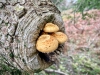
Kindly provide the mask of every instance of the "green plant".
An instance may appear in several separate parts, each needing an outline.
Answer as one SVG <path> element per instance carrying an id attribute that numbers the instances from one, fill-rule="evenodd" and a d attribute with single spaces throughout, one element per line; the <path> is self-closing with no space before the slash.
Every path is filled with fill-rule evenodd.
<path id="1" fill-rule="evenodd" d="M 95 75 L 100 74 L 100 69 L 98 63 L 96 63 L 97 59 L 91 58 L 90 56 L 82 55 L 78 55 L 74 57 L 73 58 L 73 65 L 72 63 L 73 68 L 76 73 L 79 73 L 83 75 Z"/>
<path id="2" fill-rule="evenodd" d="M 77 0 L 77 1 L 74 7 L 75 7 L 75 10 L 81 12 L 83 15 L 83 13 L 85 10 L 96 9 L 100 9 L 100 0 Z"/>

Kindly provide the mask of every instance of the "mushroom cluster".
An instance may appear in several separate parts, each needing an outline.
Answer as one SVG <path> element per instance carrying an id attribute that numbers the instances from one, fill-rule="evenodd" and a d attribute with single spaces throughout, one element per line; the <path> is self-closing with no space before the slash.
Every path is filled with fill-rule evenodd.
<path id="1" fill-rule="evenodd" d="M 55 51 L 58 47 L 58 45 L 63 43 L 67 41 L 68 40 L 68 36 L 67 38 L 66 34 L 64 34 L 64 33 L 59 31 L 59 27 L 56 25 L 52 23 L 48 23 L 44 26 L 42 36 L 41 34 L 37 40 L 36 45 L 36 49 L 41 52 L 44 53 L 49 53 Z"/>

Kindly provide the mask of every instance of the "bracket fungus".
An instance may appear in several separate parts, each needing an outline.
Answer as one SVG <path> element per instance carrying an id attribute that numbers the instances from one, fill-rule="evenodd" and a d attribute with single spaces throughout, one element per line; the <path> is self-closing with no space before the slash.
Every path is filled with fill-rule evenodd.
<path id="1" fill-rule="evenodd" d="M 43 31 L 45 32 L 42 32 L 42 33 L 37 40 L 36 45 L 36 49 L 40 52 L 45 53 L 49 53 L 54 51 L 58 48 L 59 44 L 61 44 L 67 41 L 68 39 L 66 35 L 67 34 L 62 33 L 64 32 L 59 32 L 59 27 L 56 25 L 52 23 L 48 23 L 44 26 Z"/>

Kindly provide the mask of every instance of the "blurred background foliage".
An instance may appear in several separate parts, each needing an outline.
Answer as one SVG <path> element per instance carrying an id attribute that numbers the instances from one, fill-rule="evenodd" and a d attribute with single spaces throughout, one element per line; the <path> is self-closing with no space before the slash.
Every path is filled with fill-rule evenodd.
<path id="1" fill-rule="evenodd" d="M 61 10 L 65 10 L 71 8 L 75 8 L 75 10 L 81 12 L 92 9 L 100 9 L 100 0 L 50 0 Z"/>
<path id="2" fill-rule="evenodd" d="M 52 1 L 58 8 L 61 12 L 61 15 L 65 25 L 66 33 L 68 35 L 69 41 L 66 42 L 64 48 L 64 53 L 59 57 L 59 61 L 58 66 L 55 64 L 48 68 L 43 71 L 40 72 L 35 74 L 36 75 L 100 75 L 100 0 L 52 0 Z"/>
<path id="3" fill-rule="evenodd" d="M 77 0 L 76 4 L 74 5 L 77 7 L 74 7 L 78 9 L 76 10 L 82 12 L 84 11 L 92 9 L 100 9 L 100 0 Z"/>

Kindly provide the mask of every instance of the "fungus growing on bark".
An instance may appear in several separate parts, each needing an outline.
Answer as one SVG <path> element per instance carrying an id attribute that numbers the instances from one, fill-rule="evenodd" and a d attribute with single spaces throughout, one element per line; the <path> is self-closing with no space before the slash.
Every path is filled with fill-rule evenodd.
<path id="1" fill-rule="evenodd" d="M 58 44 L 61 44 L 67 41 L 68 38 L 67 38 L 66 34 L 62 33 L 64 32 L 57 32 L 59 29 L 60 28 L 56 25 L 52 23 L 47 23 L 43 29 L 43 31 L 41 35 L 39 37 L 36 43 L 36 49 L 40 52 L 45 53 L 49 53 L 54 51 L 58 48 Z"/>
<path id="2" fill-rule="evenodd" d="M 55 62 L 55 60 L 57 60 L 55 56 L 55 54 L 58 50 L 59 53 L 59 47 L 57 46 L 62 46 L 59 44 L 62 44 L 67 41 L 68 37 L 66 36 L 67 35 L 62 32 L 59 32 L 59 27 L 56 25 L 52 23 L 48 23 L 44 26 L 43 30 L 40 31 L 40 34 L 37 40 L 36 45 L 36 49 L 40 52 L 38 52 L 41 59 L 43 59 L 47 62 L 52 62 L 50 61 Z"/>
<path id="3" fill-rule="evenodd" d="M 58 47 L 58 42 L 56 38 L 50 35 L 46 34 L 45 35 L 41 35 L 38 39 L 36 45 L 37 50 L 43 53 L 49 53 L 55 51 Z"/>
<path id="4" fill-rule="evenodd" d="M 55 32 L 59 30 L 59 27 L 56 25 L 52 23 L 47 23 L 44 28 L 43 31 L 46 32 L 50 33 Z"/>
<path id="5" fill-rule="evenodd" d="M 62 32 L 55 32 L 50 35 L 54 36 L 58 41 L 60 45 L 61 44 L 67 41 L 68 39 L 68 37 L 66 36 L 67 35 Z"/>

